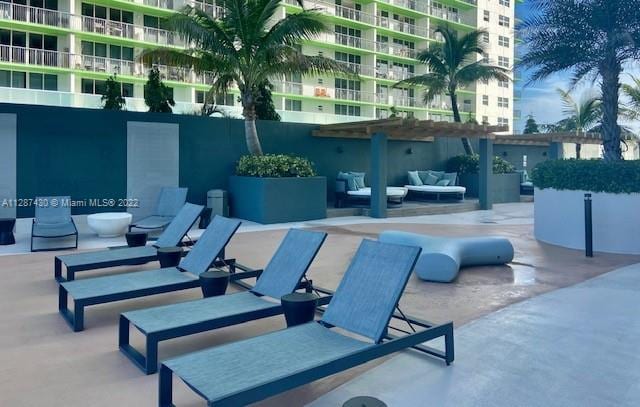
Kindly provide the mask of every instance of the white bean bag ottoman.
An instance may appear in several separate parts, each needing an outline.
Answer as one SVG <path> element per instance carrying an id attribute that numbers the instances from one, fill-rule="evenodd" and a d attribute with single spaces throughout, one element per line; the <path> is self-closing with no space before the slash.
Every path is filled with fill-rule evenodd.
<path id="1" fill-rule="evenodd" d="M 508 239 L 500 237 L 445 238 L 398 231 L 386 231 L 380 234 L 379 239 L 382 242 L 399 244 L 422 247 L 422 251 L 414 270 L 420 278 L 427 281 L 442 282 L 451 282 L 456 278 L 461 267 L 492 265 L 501 265 L 511 262 L 514 256 L 514 248 Z"/>

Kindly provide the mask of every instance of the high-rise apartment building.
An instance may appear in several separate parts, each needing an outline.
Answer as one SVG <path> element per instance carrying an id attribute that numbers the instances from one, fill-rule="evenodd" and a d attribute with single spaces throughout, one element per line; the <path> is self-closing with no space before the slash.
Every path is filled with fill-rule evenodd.
<path id="1" fill-rule="evenodd" d="M 392 87 L 398 81 L 427 71 L 415 58 L 417 52 L 440 40 L 434 31 L 438 25 L 447 24 L 462 33 L 480 27 L 487 29 L 487 59 L 506 68 L 514 64 L 514 0 L 332 0 L 307 0 L 304 6 L 318 9 L 330 16 L 331 31 L 302 45 L 305 53 L 333 58 L 348 65 L 360 75 L 358 79 L 326 76 L 274 78 L 274 103 L 285 120 L 324 123 L 388 117 L 393 112 L 422 119 L 452 120 L 450 101 L 445 95 L 425 104 L 420 89 Z M 0 0 L 0 101 L 67 106 L 98 107 L 106 78 L 113 73 L 117 73 L 129 110 L 147 110 L 143 100 L 147 69 L 136 58 L 143 49 L 159 45 L 183 47 L 181 39 L 165 29 L 167 17 L 188 3 L 215 16 L 221 11 L 214 1 L 200 2 L 187 0 Z M 459 102 L 463 119 L 471 117 L 493 124 L 513 124 L 514 83 L 490 81 L 460 91 Z M 173 89 L 177 112 L 192 112 L 198 110 L 207 90 L 210 77 L 179 68 L 161 66 L 164 82 Z M 216 101 L 232 110 L 240 107 L 235 93 Z M 282 16 L 300 9 L 295 0 L 284 0 L 280 12 Z"/>

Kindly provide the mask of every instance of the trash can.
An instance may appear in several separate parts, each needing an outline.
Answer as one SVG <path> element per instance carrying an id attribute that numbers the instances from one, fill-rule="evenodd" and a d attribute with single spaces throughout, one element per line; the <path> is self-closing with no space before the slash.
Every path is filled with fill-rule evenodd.
<path id="1" fill-rule="evenodd" d="M 229 216 L 228 197 L 227 191 L 217 189 L 215 190 L 211 190 L 207 192 L 207 208 L 211 208 L 211 215 L 221 215 L 227 217 Z"/>

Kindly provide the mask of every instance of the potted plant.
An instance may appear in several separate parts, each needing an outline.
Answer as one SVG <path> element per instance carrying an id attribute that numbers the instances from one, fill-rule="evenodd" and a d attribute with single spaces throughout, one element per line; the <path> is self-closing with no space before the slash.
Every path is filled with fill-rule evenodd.
<path id="1" fill-rule="evenodd" d="M 493 159 L 493 176 L 491 182 L 492 203 L 520 202 L 520 174 L 516 173 L 513 165 L 500 157 L 496 156 Z M 475 154 L 471 155 L 461 155 L 450 158 L 446 164 L 447 172 L 458 172 L 459 180 L 460 185 L 465 187 L 467 196 L 477 197 L 479 194 L 479 155 Z"/>
<path id="2" fill-rule="evenodd" d="M 537 239 L 544 242 L 569 248 L 582 250 L 585 246 L 585 194 L 590 194 L 592 199 L 593 247 L 595 251 L 615 253 L 640 254 L 639 229 L 640 221 L 640 161 L 576 160 L 548 160 L 537 165 L 532 172 L 532 179 L 535 189 L 534 218 L 534 232 Z"/>
<path id="3" fill-rule="evenodd" d="M 265 155 L 247 155 L 241 157 L 236 167 L 236 175 L 230 177 L 229 187 L 232 216 L 264 224 L 320 219 L 326 217 L 326 177 L 316 176 L 311 162 L 305 158 L 279 154 L 269 154 Z"/>

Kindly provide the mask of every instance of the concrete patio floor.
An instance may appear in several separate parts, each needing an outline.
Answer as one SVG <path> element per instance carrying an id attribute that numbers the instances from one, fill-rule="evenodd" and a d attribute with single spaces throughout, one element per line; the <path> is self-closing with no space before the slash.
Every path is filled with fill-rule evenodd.
<path id="1" fill-rule="evenodd" d="M 60 252 L 0 256 L 0 306 L 4 311 L 0 316 L 0 404 L 4 406 L 154 406 L 157 402 L 157 377 L 144 375 L 117 350 L 117 315 L 123 311 L 201 297 L 198 289 L 88 308 L 86 312 L 86 332 L 72 333 L 57 312 L 57 284 L 52 280 L 53 257 Z M 455 284 L 426 283 L 412 276 L 401 302 L 405 312 L 437 322 L 453 320 L 457 327 L 512 304 L 561 287 L 567 287 L 623 266 L 640 262 L 640 257 L 598 254 L 594 259 L 585 259 L 582 253 L 542 244 L 533 239 L 529 204 L 497 206 L 495 211 L 396 219 L 382 221 L 363 218 L 340 218 L 295 225 L 328 230 L 329 237 L 312 266 L 309 275 L 317 285 L 335 289 L 354 251 L 363 237 L 375 238 L 381 230 L 396 229 L 447 236 L 498 235 L 511 238 L 516 250 L 515 263 L 510 266 L 476 268 L 463 271 Z M 160 359 L 285 327 L 283 317 L 275 317 L 252 323 L 167 342 L 160 347 Z M 230 243 L 228 255 L 251 267 L 264 267 L 286 231 L 284 224 L 265 228 L 248 224 Z M 300 406 L 313 401 L 363 372 L 384 362 L 380 360 L 258 403 L 263 406 Z M 183 385 L 176 383 L 174 401 L 181 406 L 200 406 L 203 402 Z M 140 336 L 133 334 L 132 341 L 135 346 L 141 346 Z M 441 363 L 432 369 L 447 370 Z M 103 273 L 86 273 L 94 276 Z M 106 273 L 125 270 L 121 268 Z"/>
<path id="2" fill-rule="evenodd" d="M 640 290 L 640 264 L 623 268 L 570 287 L 554 291 L 505 308 L 467 324 L 456 332 L 456 362 L 448 368 L 415 352 L 405 352 L 358 377 L 312 403 L 313 407 L 340 406 L 342 401 L 358 395 L 369 395 L 381 399 L 389 406 L 416 406 L 420 405 L 461 407 L 490 406 L 565 407 L 597 406 L 602 407 L 632 407 L 640 404 L 640 355 L 637 350 L 640 327 L 638 312 L 638 294 Z"/>

